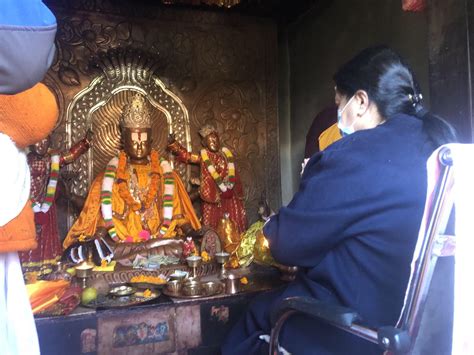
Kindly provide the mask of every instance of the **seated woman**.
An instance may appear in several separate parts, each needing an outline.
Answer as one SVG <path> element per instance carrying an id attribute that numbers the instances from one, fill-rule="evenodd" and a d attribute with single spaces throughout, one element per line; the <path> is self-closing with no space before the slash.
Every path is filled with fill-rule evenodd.
<path id="1" fill-rule="evenodd" d="M 338 123 L 344 137 L 310 159 L 303 173 L 299 190 L 290 203 L 271 218 L 263 229 L 273 255 L 278 262 L 300 267 L 296 280 L 284 288 L 258 297 L 252 303 L 248 312 L 233 329 L 223 347 L 223 354 L 268 354 L 268 344 L 261 338 L 271 333 L 269 315 L 275 303 L 289 296 L 308 296 L 354 309 L 361 315 L 366 325 L 373 326 L 395 324 L 402 306 L 410 272 L 410 265 L 423 212 L 426 192 L 426 161 L 435 148 L 445 143 L 456 141 L 454 131 L 446 122 L 430 114 L 423 108 L 418 85 L 409 67 L 391 49 L 382 46 L 365 49 L 342 67 L 334 76 L 338 109 Z M 280 336 L 280 345 L 293 354 L 371 354 L 382 353 L 378 346 L 305 316 L 293 316 L 287 321 Z"/>
<path id="2" fill-rule="evenodd" d="M 151 128 L 151 115 L 144 97 L 137 93 L 125 107 L 122 116 L 121 127 L 124 150 L 109 162 L 104 173 L 98 175 L 92 184 L 82 212 L 66 236 L 63 246 L 66 250 L 66 257 L 77 263 L 88 257 L 80 247 L 83 241 L 84 246 L 94 244 L 95 262 L 110 261 L 113 255 L 116 260 L 133 258 L 138 254 L 144 255 L 165 252 L 171 256 L 179 255 L 180 242 L 171 240 L 180 234 L 185 235 L 201 227 L 183 183 L 167 161 L 159 157 L 158 152 L 152 149 Z M 108 233 L 112 241 L 105 238 Z M 87 242 L 92 239 L 93 243 Z"/>

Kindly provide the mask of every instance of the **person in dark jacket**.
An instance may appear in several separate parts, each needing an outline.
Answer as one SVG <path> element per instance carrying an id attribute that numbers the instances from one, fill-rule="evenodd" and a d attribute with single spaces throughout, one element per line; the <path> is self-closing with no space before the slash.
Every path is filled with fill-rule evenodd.
<path id="1" fill-rule="evenodd" d="M 268 345 L 264 338 L 271 333 L 269 315 L 273 306 L 284 298 L 292 296 L 308 296 L 357 310 L 367 326 L 394 325 L 400 313 L 410 272 L 410 265 L 424 208 L 426 189 L 426 160 L 437 147 L 456 140 L 454 131 L 449 124 L 425 110 L 421 102 L 422 96 L 412 71 L 395 52 L 383 45 L 365 49 L 341 67 L 334 77 L 338 100 L 338 125 L 344 137 L 310 159 L 304 170 L 299 189 L 290 203 L 271 218 L 264 228 L 273 257 L 282 264 L 298 266 L 300 270 L 295 280 L 282 289 L 263 294 L 253 301 L 248 312 L 234 327 L 223 346 L 223 354 L 268 354 Z M 280 345 L 292 354 L 382 354 L 377 346 L 354 336 L 305 316 L 293 316 L 287 321 L 280 336 Z"/>

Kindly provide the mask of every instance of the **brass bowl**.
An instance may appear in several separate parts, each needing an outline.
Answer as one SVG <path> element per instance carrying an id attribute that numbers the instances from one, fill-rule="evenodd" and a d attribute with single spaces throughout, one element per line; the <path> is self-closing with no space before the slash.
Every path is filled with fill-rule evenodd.
<path id="1" fill-rule="evenodd" d="M 194 267 L 192 268 L 199 266 L 202 260 L 203 259 L 199 256 L 189 256 L 191 257 L 187 257 L 186 260 L 189 267 Z"/>
<path id="2" fill-rule="evenodd" d="M 230 258 L 230 254 L 226 252 L 217 252 L 219 253 L 215 253 L 215 256 L 217 263 L 222 264 L 226 263 L 229 259 Z"/>
<path id="3" fill-rule="evenodd" d="M 188 272 L 183 271 L 179 270 L 176 270 L 174 273 L 169 276 L 169 279 L 172 280 L 182 281 L 186 279 L 188 275 Z"/>
<path id="4" fill-rule="evenodd" d="M 80 265 L 75 267 L 76 275 L 76 277 L 81 278 L 87 278 L 91 276 L 92 274 L 92 272 L 93 266 L 87 265 L 82 265 L 82 264 Z"/>
<path id="5" fill-rule="evenodd" d="M 168 281 L 166 285 L 166 290 L 174 294 L 179 294 L 181 290 L 182 286 L 182 282 L 178 280 L 170 280 L 172 281 Z"/>
<path id="6" fill-rule="evenodd" d="M 120 285 L 120 286 L 113 287 L 109 292 L 110 295 L 117 297 L 122 297 L 131 295 L 135 293 L 137 289 L 131 286 L 124 285 Z"/>
<path id="7" fill-rule="evenodd" d="M 239 280 L 235 275 L 231 274 L 229 274 L 225 280 L 225 290 L 227 294 L 235 294 L 239 292 L 239 286 L 238 282 Z"/>
<path id="8" fill-rule="evenodd" d="M 196 296 L 201 294 L 201 283 L 197 281 L 188 281 L 190 282 L 185 282 L 182 289 L 183 294 L 187 296 Z"/>
<path id="9" fill-rule="evenodd" d="M 202 291 L 203 295 L 212 295 L 216 294 L 221 293 L 222 289 L 222 285 L 220 282 L 214 281 L 209 281 L 201 284 Z"/>

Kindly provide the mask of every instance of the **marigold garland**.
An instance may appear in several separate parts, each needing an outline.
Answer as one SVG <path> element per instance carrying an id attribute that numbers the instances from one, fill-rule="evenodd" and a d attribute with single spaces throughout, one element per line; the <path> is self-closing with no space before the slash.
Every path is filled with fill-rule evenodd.
<path id="1" fill-rule="evenodd" d="M 32 200 L 32 208 L 35 213 L 41 212 L 45 213 L 48 212 L 53 203 L 56 191 L 59 173 L 60 165 L 60 154 L 51 154 L 51 161 L 50 174 L 45 197 L 43 203 L 36 201 Z"/>
<path id="2" fill-rule="evenodd" d="M 158 191 L 158 186 L 160 170 L 160 160 L 156 151 L 152 150 L 150 155 L 151 161 L 151 181 L 149 187 L 148 193 L 143 201 L 136 201 L 130 192 L 129 185 L 130 175 L 127 170 L 127 156 L 125 152 L 121 152 L 119 156 L 119 164 L 117 170 L 117 179 L 120 196 L 133 211 L 143 211 L 149 208 L 154 200 Z"/>
<path id="3" fill-rule="evenodd" d="M 113 182 L 118 182 L 119 194 L 124 201 L 131 207 L 133 211 L 143 211 L 150 208 L 156 196 L 158 189 L 160 170 L 160 165 L 163 172 L 164 181 L 163 204 L 163 221 L 160 227 L 159 234 L 163 237 L 168 230 L 172 220 L 173 214 L 174 189 L 175 185 L 172 168 L 168 161 L 164 159 L 160 160 L 156 151 L 152 149 L 151 156 L 151 181 L 149 185 L 149 190 L 144 201 L 137 202 L 130 193 L 129 186 L 130 175 L 127 171 L 127 157 L 125 152 L 121 152 L 119 156 L 112 159 L 106 167 L 106 173 L 102 184 L 101 199 L 102 203 L 101 210 L 105 223 L 110 235 L 114 241 L 118 241 L 112 217 L 113 213 L 111 203 Z"/>
<path id="4" fill-rule="evenodd" d="M 231 152 L 228 148 L 224 147 L 223 146 L 222 151 L 227 161 L 227 180 L 225 183 L 220 175 L 216 170 L 210 159 L 206 149 L 202 149 L 200 153 L 202 159 L 206 165 L 208 171 L 222 192 L 226 192 L 228 190 L 232 190 L 235 184 L 235 169 L 234 158 Z"/>

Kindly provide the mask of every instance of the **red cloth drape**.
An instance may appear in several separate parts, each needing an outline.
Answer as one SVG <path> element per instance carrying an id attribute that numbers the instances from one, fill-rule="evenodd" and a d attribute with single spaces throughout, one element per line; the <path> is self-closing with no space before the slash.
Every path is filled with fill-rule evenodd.
<path id="1" fill-rule="evenodd" d="M 220 219 L 223 217 L 224 213 L 229 213 L 231 220 L 235 222 L 240 233 L 244 232 L 247 227 L 247 222 L 246 213 L 243 202 L 244 195 L 240 177 L 237 171 L 235 173 L 235 184 L 230 194 L 226 196 L 222 193 L 214 180 L 208 171 L 205 162 L 201 161 L 201 175 L 200 195 L 202 200 L 202 216 L 204 225 L 216 229 Z M 222 153 L 214 153 L 208 150 L 207 153 L 211 162 L 220 176 L 224 178 L 228 175 L 227 166 L 227 162 Z"/>

